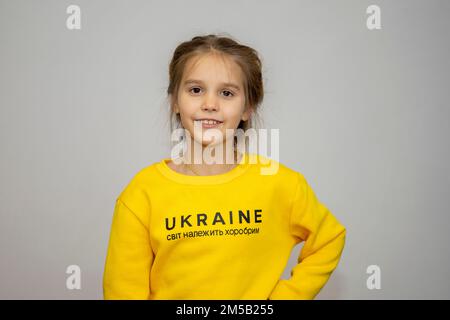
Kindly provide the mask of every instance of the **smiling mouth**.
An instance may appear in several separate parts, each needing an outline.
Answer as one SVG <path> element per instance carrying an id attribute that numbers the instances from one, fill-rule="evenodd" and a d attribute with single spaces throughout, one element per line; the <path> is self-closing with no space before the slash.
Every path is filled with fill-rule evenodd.
<path id="1" fill-rule="evenodd" d="M 202 128 L 212 128 L 220 126 L 223 122 L 214 120 L 208 120 L 204 119 L 202 120 L 195 120 L 196 123 L 200 123 L 202 126 Z"/>

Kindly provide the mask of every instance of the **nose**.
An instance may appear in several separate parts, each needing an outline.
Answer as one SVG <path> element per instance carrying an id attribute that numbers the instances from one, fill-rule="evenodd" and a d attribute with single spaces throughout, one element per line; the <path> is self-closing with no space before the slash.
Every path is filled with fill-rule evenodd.
<path id="1" fill-rule="evenodd" d="M 209 93 L 206 97 L 204 102 L 202 106 L 202 110 L 205 111 L 218 111 L 219 107 L 218 102 L 218 100 L 214 93 Z"/>

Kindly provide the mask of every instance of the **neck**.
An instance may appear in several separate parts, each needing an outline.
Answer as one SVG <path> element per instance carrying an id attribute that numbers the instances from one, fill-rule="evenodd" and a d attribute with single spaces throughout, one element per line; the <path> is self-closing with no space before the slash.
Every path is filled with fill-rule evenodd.
<path id="1" fill-rule="evenodd" d="M 199 143 L 191 138 L 191 142 L 188 146 L 183 156 L 184 162 L 184 166 L 191 172 L 196 175 L 212 175 L 221 174 L 227 172 L 237 165 L 240 162 L 243 155 L 234 147 L 229 148 L 223 143 L 215 145 L 206 146 Z"/>

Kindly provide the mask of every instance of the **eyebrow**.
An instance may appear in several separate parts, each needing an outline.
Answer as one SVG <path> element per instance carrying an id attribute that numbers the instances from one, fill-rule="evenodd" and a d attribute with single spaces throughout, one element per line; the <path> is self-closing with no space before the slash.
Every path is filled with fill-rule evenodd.
<path id="1" fill-rule="evenodd" d="M 232 87 L 239 91 L 240 89 L 240 88 L 237 84 L 229 82 L 222 83 L 223 87 L 224 86 Z M 200 80 L 193 79 L 189 79 L 185 81 L 184 84 L 185 85 L 189 84 L 194 83 L 204 84 L 204 82 Z"/>

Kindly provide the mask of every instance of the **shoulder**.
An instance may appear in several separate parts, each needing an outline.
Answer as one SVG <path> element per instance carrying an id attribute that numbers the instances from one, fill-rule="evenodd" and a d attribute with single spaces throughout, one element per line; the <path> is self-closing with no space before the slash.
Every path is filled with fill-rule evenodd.
<path id="1" fill-rule="evenodd" d="M 255 164 L 257 168 L 261 170 L 261 175 L 274 176 L 296 176 L 299 172 L 281 162 L 277 159 L 259 154 L 253 153 L 249 155 L 249 160 L 251 164 Z"/>
<path id="2" fill-rule="evenodd" d="M 300 183 L 306 180 L 305 179 L 302 173 L 298 170 L 294 169 L 283 163 L 280 160 L 263 155 L 254 153 L 249 155 L 250 163 L 253 163 L 256 170 L 258 170 L 258 174 L 265 179 L 274 179 L 280 182 L 279 183 L 287 185 L 291 187 L 296 187 Z"/>
<path id="3" fill-rule="evenodd" d="M 158 173 L 156 168 L 159 162 L 154 162 L 149 165 L 142 168 L 135 172 L 123 187 L 122 191 L 119 194 L 115 200 L 120 200 L 126 204 L 130 209 L 138 211 L 146 208 L 149 204 L 149 193 L 150 189 L 154 188 L 154 185 L 157 181 Z"/>

